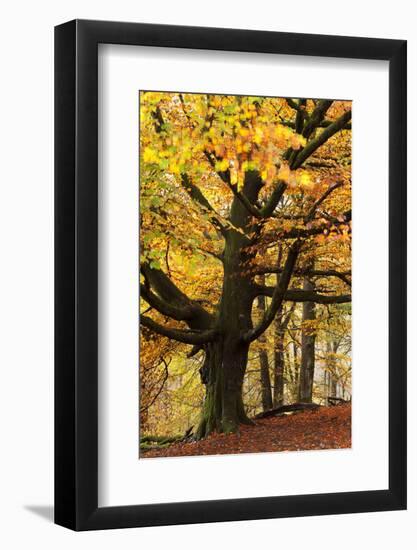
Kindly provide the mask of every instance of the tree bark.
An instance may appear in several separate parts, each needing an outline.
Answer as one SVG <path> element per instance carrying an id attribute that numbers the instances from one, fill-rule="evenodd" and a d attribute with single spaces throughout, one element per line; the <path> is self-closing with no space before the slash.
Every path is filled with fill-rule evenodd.
<path id="1" fill-rule="evenodd" d="M 328 398 L 337 397 L 337 383 L 336 366 L 335 362 L 334 355 L 337 351 L 338 346 L 336 342 L 332 341 L 327 341 L 326 349 L 327 353 L 327 361 L 328 383 Z"/>
<path id="2" fill-rule="evenodd" d="M 281 305 L 275 320 L 275 333 L 274 335 L 275 339 L 274 362 L 274 399 L 273 401 L 274 407 L 279 407 L 283 405 L 284 397 L 284 336 L 285 332 L 283 329 L 283 309 Z"/>
<path id="3" fill-rule="evenodd" d="M 271 409 L 273 405 L 272 399 L 271 378 L 270 380 L 269 366 L 268 355 L 266 351 L 262 349 L 259 356 L 260 364 L 261 393 L 262 405 L 262 409 L 265 411 Z M 265 341 L 265 338 L 262 340 Z"/>
<path id="4" fill-rule="evenodd" d="M 315 306 L 314 302 L 305 302 L 303 305 L 303 314 L 302 319 L 303 323 L 301 341 L 301 366 L 300 371 L 299 398 L 299 402 L 312 403 L 313 386 L 315 365 L 315 334 L 308 322 L 315 320 Z M 306 277 L 303 283 L 303 289 L 307 291 L 314 291 L 314 284 Z"/>
<path id="5" fill-rule="evenodd" d="M 273 404 L 272 399 L 271 381 L 270 377 L 268 355 L 264 347 L 266 340 L 265 334 L 262 334 L 258 340 L 262 347 L 259 352 L 260 372 L 261 392 L 262 410 L 266 411 L 272 408 Z M 260 295 L 258 298 L 258 307 L 262 315 L 264 315 L 266 310 L 265 297 Z M 264 282 L 264 276 L 262 282 L 262 285 Z"/>
<path id="6" fill-rule="evenodd" d="M 242 395 L 243 381 L 246 369 L 250 342 L 243 339 L 242 335 L 253 328 L 251 311 L 254 298 L 251 275 L 242 270 L 242 266 L 252 258 L 251 253 L 247 251 L 248 238 L 244 232 L 249 230 L 251 216 L 239 199 L 235 198 L 231 206 L 230 220 L 234 227 L 225 233 L 224 264 L 224 273 L 222 294 L 218 309 L 218 328 L 220 335 L 214 342 L 205 346 L 207 367 L 206 394 L 201 420 L 196 434 L 198 438 L 204 437 L 213 431 L 228 433 L 237 431 L 240 423 L 251 423 L 245 412 Z M 242 191 L 249 200 L 254 203 L 262 185 L 262 181 L 257 173 L 247 172 Z"/>

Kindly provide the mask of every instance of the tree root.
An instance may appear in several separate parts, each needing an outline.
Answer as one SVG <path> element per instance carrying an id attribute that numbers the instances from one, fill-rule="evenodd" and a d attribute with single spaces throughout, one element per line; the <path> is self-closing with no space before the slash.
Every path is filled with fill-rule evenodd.
<path id="1" fill-rule="evenodd" d="M 278 416 L 284 414 L 288 412 L 292 412 L 308 410 L 315 410 L 321 407 L 320 405 L 313 403 L 293 403 L 295 404 L 284 405 L 258 414 L 253 417 L 255 419 L 259 419 L 266 418 L 274 416 Z"/>
<path id="2" fill-rule="evenodd" d="M 146 451 L 157 448 L 164 448 L 170 446 L 172 443 L 189 440 L 192 436 L 193 425 L 187 429 L 184 435 L 167 436 L 147 435 L 140 437 L 140 450 Z"/>

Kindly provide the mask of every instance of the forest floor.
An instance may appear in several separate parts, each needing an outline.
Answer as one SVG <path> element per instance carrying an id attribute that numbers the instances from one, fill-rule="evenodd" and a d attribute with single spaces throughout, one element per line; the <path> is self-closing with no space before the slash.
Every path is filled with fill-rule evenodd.
<path id="1" fill-rule="evenodd" d="M 310 411 L 297 412 L 292 414 L 255 420 L 252 426 L 242 425 L 238 433 L 228 435 L 215 433 L 200 441 L 192 441 L 176 442 L 167 447 L 141 451 L 141 458 L 229 454 L 311 450 L 351 448 L 351 404 L 345 404 L 331 407 L 323 407 Z"/>

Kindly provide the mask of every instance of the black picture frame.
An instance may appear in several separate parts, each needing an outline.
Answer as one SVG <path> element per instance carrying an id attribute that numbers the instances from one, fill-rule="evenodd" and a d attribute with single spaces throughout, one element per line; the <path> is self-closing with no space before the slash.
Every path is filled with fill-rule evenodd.
<path id="1" fill-rule="evenodd" d="M 406 41 L 212 28 L 205 28 L 97 21 L 75 20 L 55 27 L 55 523 L 76 530 L 86 530 L 317 515 L 406 509 Z M 389 489 L 328 494 L 312 494 L 224 500 L 110 507 L 98 507 L 98 313 L 98 54 L 98 45 L 103 43 L 201 49 L 379 60 L 388 60 L 389 66 Z"/>

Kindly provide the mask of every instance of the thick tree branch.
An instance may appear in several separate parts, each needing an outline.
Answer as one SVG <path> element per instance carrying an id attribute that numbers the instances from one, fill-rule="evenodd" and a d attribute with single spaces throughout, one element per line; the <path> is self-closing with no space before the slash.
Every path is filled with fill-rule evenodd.
<path id="1" fill-rule="evenodd" d="M 280 200 L 284 193 L 287 186 L 284 181 L 280 180 L 276 181 L 275 187 L 266 203 L 261 208 L 251 203 L 244 193 L 238 191 L 236 185 L 231 184 L 229 179 L 229 186 L 233 193 L 240 201 L 251 215 L 258 219 L 266 219 L 272 215 Z"/>
<path id="2" fill-rule="evenodd" d="M 351 275 L 351 271 L 340 272 L 336 270 L 325 270 L 303 269 L 296 269 L 293 274 L 299 276 L 324 277 L 334 277 L 338 278 L 342 281 L 349 286 L 351 286 L 351 282 L 349 278 Z M 254 274 L 258 275 L 278 273 L 282 273 L 282 268 L 274 266 L 266 266 L 264 267 L 260 267 L 255 269 Z"/>
<path id="3" fill-rule="evenodd" d="M 168 276 L 161 270 L 150 266 L 146 261 L 141 264 L 141 271 L 149 285 L 151 285 L 162 299 L 169 302 L 181 305 L 191 303 L 190 298 L 180 290 Z"/>
<path id="4" fill-rule="evenodd" d="M 309 138 L 314 131 L 320 124 L 322 122 L 327 111 L 329 109 L 333 102 L 332 100 L 321 100 L 318 101 L 314 110 L 310 116 L 308 121 L 305 125 L 302 135 L 306 138 Z"/>
<path id="5" fill-rule="evenodd" d="M 233 193 L 240 201 L 245 207 L 250 214 L 259 219 L 263 217 L 259 208 L 255 205 L 248 199 L 244 193 L 238 191 L 237 185 L 231 183 L 230 173 L 229 169 L 222 171 L 215 170 L 215 164 L 218 159 L 213 157 L 213 154 L 206 151 L 204 153 L 210 164 L 222 181 L 227 184 L 227 185 Z"/>
<path id="6" fill-rule="evenodd" d="M 296 128 L 300 127 L 300 132 L 302 130 L 302 136 L 308 139 L 313 133 L 318 126 L 324 118 L 325 114 L 331 105 L 333 101 L 325 100 L 321 100 L 316 103 L 316 107 L 312 113 L 308 118 L 308 119 L 304 125 L 304 119 L 300 122 L 298 116 L 295 123 Z M 290 167 L 292 168 L 299 154 L 299 150 L 295 150 L 290 147 L 285 154 L 285 159 L 289 161 Z M 297 115 L 300 113 L 298 111 Z"/>
<path id="7" fill-rule="evenodd" d="M 323 304 L 334 304 L 351 302 L 351 294 L 343 295 L 325 295 L 317 293 L 313 291 L 308 291 L 296 289 L 287 289 L 284 294 L 283 300 L 297 302 L 313 302 Z M 276 287 L 257 285 L 254 290 L 256 295 L 262 294 L 266 296 L 273 297 Z"/>
<path id="8" fill-rule="evenodd" d="M 220 171 L 215 170 L 216 158 L 214 158 L 212 154 L 206 151 L 204 153 L 210 164 L 216 172 L 223 182 L 227 184 L 230 189 L 233 193 L 240 201 L 251 215 L 258 219 L 264 219 L 271 216 L 284 193 L 287 186 L 285 182 L 281 180 L 277 180 L 275 187 L 266 203 L 260 208 L 254 204 L 247 198 L 245 194 L 238 190 L 237 185 L 231 183 L 230 174 L 230 170 Z"/>
<path id="9" fill-rule="evenodd" d="M 154 120 L 154 125 L 156 133 L 161 133 L 164 125 L 164 121 L 163 117 L 162 112 L 159 106 L 157 106 L 155 110 L 151 112 L 151 114 Z"/>
<path id="10" fill-rule="evenodd" d="M 272 215 L 274 211 L 282 197 L 288 185 L 282 180 L 277 180 L 275 187 L 266 203 L 260 210 L 261 215 L 264 219 Z"/>
<path id="11" fill-rule="evenodd" d="M 290 128 L 296 129 L 296 122 L 288 120 L 282 119 L 281 118 L 280 123 L 281 124 Z M 321 128 L 325 128 L 332 124 L 335 121 L 331 120 L 324 120 L 316 127 Z M 344 128 L 344 129 L 349 130 L 351 129 L 351 125 L 349 122 Z"/>
<path id="12" fill-rule="evenodd" d="M 317 209 L 326 199 L 332 192 L 343 185 L 342 182 L 336 182 L 336 183 L 330 186 L 326 191 L 313 205 L 306 217 L 305 220 L 306 223 L 310 222 L 313 219 Z"/>
<path id="13" fill-rule="evenodd" d="M 305 118 L 307 117 L 306 106 L 306 99 L 300 99 L 299 102 L 299 108 L 296 117 L 295 125 L 295 129 L 298 134 L 301 134 L 303 130 L 304 122 Z"/>
<path id="14" fill-rule="evenodd" d="M 306 291 L 295 289 L 296 290 L 289 289 L 285 294 L 285 301 L 304 302 L 313 302 L 321 304 L 334 304 L 347 303 L 351 302 L 351 294 L 341 295 L 325 295 L 317 293 L 313 291 Z"/>
<path id="15" fill-rule="evenodd" d="M 324 211 L 320 210 L 318 210 L 319 215 L 332 223 L 336 225 L 342 223 L 347 223 L 351 221 L 352 219 L 352 214 L 351 210 L 345 211 L 343 214 L 344 221 L 340 223 L 340 219 L 336 218 L 333 216 Z"/>
<path id="16" fill-rule="evenodd" d="M 326 128 L 314 139 L 307 143 L 307 144 L 302 150 L 298 152 L 291 165 L 291 169 L 295 170 L 301 166 L 304 161 L 308 158 L 322 145 L 335 134 L 339 131 L 343 129 L 346 124 L 351 120 L 351 110 L 349 110 Z"/>
<path id="17" fill-rule="evenodd" d="M 203 344 L 214 341 L 217 335 L 216 330 L 212 329 L 201 331 L 185 330 L 172 328 L 161 325 L 145 315 L 140 315 L 140 324 L 152 331 L 171 339 L 184 343 L 193 345 L 198 344 Z"/>
<path id="18" fill-rule="evenodd" d="M 211 315 L 199 304 L 191 299 L 179 289 L 167 275 L 160 269 L 151 268 L 146 262 L 141 265 L 141 271 L 144 276 L 146 281 L 154 290 L 163 301 L 164 303 L 176 308 L 175 314 L 179 314 L 179 309 L 186 310 L 193 313 L 190 317 L 187 317 L 188 323 L 192 328 L 207 328 L 211 325 L 213 320 Z M 150 290 L 144 285 L 147 291 L 149 296 Z M 162 308 L 164 304 L 159 303 Z M 156 309 L 160 309 L 155 305 Z M 167 313 L 168 317 L 171 314 Z M 174 314 L 173 318 L 176 318 Z M 155 298 L 154 303 L 156 304 Z"/>
<path id="19" fill-rule="evenodd" d="M 281 180 L 278 180 L 275 185 L 275 187 L 266 203 L 260 208 L 252 204 L 246 196 L 242 193 L 237 191 L 237 187 L 230 184 L 230 188 L 235 195 L 242 203 L 246 208 L 248 212 L 258 219 L 266 219 L 272 215 L 280 200 L 284 193 L 287 186 L 285 182 Z"/>
<path id="20" fill-rule="evenodd" d="M 324 128 L 325 128 L 331 125 L 334 121 L 330 120 L 323 120 L 319 127 Z M 351 130 L 352 128 L 351 124 L 349 123 L 344 126 L 345 131 L 346 130 Z"/>
<path id="21" fill-rule="evenodd" d="M 285 98 L 288 105 L 293 109 L 297 111 L 301 110 L 300 109 L 300 104 L 295 100 L 291 98 Z"/>
<path id="22" fill-rule="evenodd" d="M 294 228 L 286 231 L 282 231 L 276 230 L 276 232 L 270 234 L 266 234 L 265 237 L 267 243 L 270 238 L 273 242 L 278 239 L 303 239 L 312 236 L 318 235 L 324 233 L 325 231 L 329 231 L 329 223 L 323 223 L 314 227 L 306 228 Z M 332 217 L 328 220 L 335 226 L 345 225 L 351 221 L 351 211 L 349 210 L 344 213 L 340 219 L 337 219 Z"/>
<path id="23" fill-rule="evenodd" d="M 270 325 L 274 319 L 276 314 L 282 303 L 290 281 L 300 251 L 301 245 L 299 242 L 295 242 L 291 247 L 288 253 L 281 276 L 277 285 L 274 289 L 271 302 L 260 322 L 252 329 L 246 332 L 243 336 L 243 340 L 246 342 L 251 342 L 257 339 Z"/>
<path id="24" fill-rule="evenodd" d="M 177 307 L 172 304 L 165 301 L 155 294 L 143 284 L 140 284 L 140 297 L 144 299 L 148 304 L 154 308 L 163 315 L 168 316 L 176 320 L 184 321 L 188 320 L 192 318 L 194 314 L 194 309 L 192 305 L 185 305 L 182 307 Z"/>
<path id="25" fill-rule="evenodd" d="M 264 218 L 261 210 L 255 205 L 251 203 L 244 193 L 238 191 L 237 186 L 233 184 L 229 183 L 229 186 L 233 193 L 240 201 L 244 205 L 246 209 L 250 214 L 258 219 Z"/>

